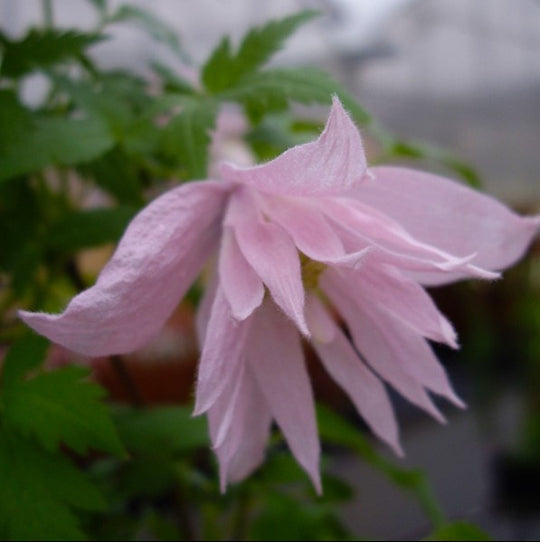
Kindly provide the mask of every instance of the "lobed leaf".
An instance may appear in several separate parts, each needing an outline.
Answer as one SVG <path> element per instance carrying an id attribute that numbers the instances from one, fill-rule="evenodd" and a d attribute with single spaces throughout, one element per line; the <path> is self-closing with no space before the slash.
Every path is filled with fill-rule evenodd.
<path id="1" fill-rule="evenodd" d="M 89 34 L 70 30 L 66 31 L 57 29 L 48 28 L 46 29 L 32 29 L 22 40 L 11 40 L 4 35 L 0 33 L 0 45 L 3 49 L 3 58 L 0 67 L 0 72 L 3 76 L 16 78 L 38 69 L 42 70 L 59 62 L 81 56 L 87 47 L 104 39 L 103 35 L 93 33 Z"/>
<path id="2" fill-rule="evenodd" d="M 14 540 L 86 540 L 72 509 L 95 510 L 103 509 L 105 505 L 103 498 L 96 488 L 70 462 L 65 456 L 48 452 L 2 426 L 0 430 L 0 517 L 0 538 Z"/>
<path id="3" fill-rule="evenodd" d="M 125 453 L 107 408 L 100 400 L 104 393 L 103 389 L 87 379 L 89 370 L 74 366 L 69 366 L 50 372 L 43 372 L 32 378 L 16 382 L 12 380 L 3 391 L 4 415 L 5 423 L 22 434 L 35 436 L 48 451 L 55 451 L 62 442 L 77 452 L 83 453 L 92 448 L 120 455 Z M 15 370 L 7 363 L 5 370 L 12 374 Z M 10 363 L 17 363 L 16 357 Z"/>
<path id="4" fill-rule="evenodd" d="M 309 10 L 278 20 L 272 21 L 261 27 L 251 29 L 243 39 L 237 53 L 233 56 L 229 39 L 225 38 L 220 42 L 202 69 L 202 80 L 207 90 L 214 93 L 220 92 L 235 86 L 242 77 L 248 74 L 253 73 L 266 63 L 282 46 L 284 42 L 299 26 L 312 19 L 318 12 Z"/>

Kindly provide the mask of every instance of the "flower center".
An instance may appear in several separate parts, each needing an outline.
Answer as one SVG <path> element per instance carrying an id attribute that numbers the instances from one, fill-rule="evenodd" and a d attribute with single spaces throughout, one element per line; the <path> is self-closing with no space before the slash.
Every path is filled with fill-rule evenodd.
<path id="1" fill-rule="evenodd" d="M 316 289 L 318 285 L 318 281 L 319 277 L 326 267 L 327 266 L 323 263 L 312 260 L 306 256 L 302 253 L 300 253 L 301 271 L 302 281 L 306 289 L 312 290 Z"/>

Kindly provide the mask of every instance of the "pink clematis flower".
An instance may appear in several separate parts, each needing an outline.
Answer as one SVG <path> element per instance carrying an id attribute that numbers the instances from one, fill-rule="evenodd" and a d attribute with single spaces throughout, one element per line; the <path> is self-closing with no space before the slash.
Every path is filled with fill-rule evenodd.
<path id="1" fill-rule="evenodd" d="M 196 394 L 195 414 L 207 413 L 213 446 L 219 461 L 222 488 L 247 476 L 262 462 L 273 419 L 277 422 L 293 453 L 320 492 L 318 439 L 312 391 L 303 358 L 301 339 L 309 340 L 329 373 L 345 391 L 373 432 L 401 455 L 397 424 L 384 382 L 441 422 L 445 420 L 427 393 L 439 394 L 458 406 L 462 405 L 426 340 L 441 342 L 457 348 L 456 335 L 450 323 L 438 310 L 422 286 L 442 284 L 470 277 L 490 280 L 521 257 L 540 226 L 540 217 L 522 218 L 492 198 L 435 175 L 396 167 L 375 167 L 368 170 L 359 132 L 336 98 L 325 129 L 316 141 L 292 148 L 267 164 L 244 168 L 223 164 L 220 179 L 188 183 L 161 195 L 135 217 L 94 286 L 75 297 L 61 315 L 21 312 L 21 318 L 39 333 L 87 357 L 127 353 L 143 346 L 157 333 L 207 261 L 217 254 L 217 264 L 198 311 L 198 330 L 202 348 Z M 352 338 L 351 342 L 327 310 L 329 303 L 341 314 Z"/>

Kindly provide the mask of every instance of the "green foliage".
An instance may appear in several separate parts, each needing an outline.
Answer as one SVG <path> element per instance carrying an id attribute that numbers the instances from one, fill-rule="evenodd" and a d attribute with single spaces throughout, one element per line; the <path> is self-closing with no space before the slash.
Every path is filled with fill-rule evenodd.
<path id="1" fill-rule="evenodd" d="M 219 44 L 202 69 L 202 80 L 207 90 L 213 93 L 221 92 L 235 86 L 242 77 L 254 72 L 268 61 L 272 55 L 282 47 L 284 41 L 301 25 L 312 19 L 318 13 L 314 11 L 304 11 L 280 20 L 270 22 L 262 27 L 253 29 L 244 37 L 237 53 L 233 54 L 231 50 L 230 40 L 226 37 Z"/>
<path id="2" fill-rule="evenodd" d="M 55 29 L 33 29 L 21 40 L 13 41 L 0 33 L 0 46 L 3 51 L 3 58 L 0 67 L 0 75 L 6 77 L 18 77 L 35 70 L 44 70 L 60 62 L 82 56 L 86 48 L 104 39 L 102 35 L 94 34 L 87 34 L 71 30 L 67 31 Z"/>
<path id="3" fill-rule="evenodd" d="M 5 94 L 0 99 L 0 121 L 5 122 L 6 117 L 13 121 L 9 132 L 2 130 L 0 144 L 0 181 L 13 177 L 34 172 L 53 165 L 69 165 L 92 160 L 113 147 L 113 140 L 106 125 L 99 118 L 72 118 L 28 113 L 21 107 L 14 104 L 11 98 L 5 99 Z"/>
<path id="4" fill-rule="evenodd" d="M 16 343 L 6 360 L 3 373 L 2 392 L 3 422 L 26 436 L 34 436 L 49 451 L 54 452 L 62 442 L 77 452 L 84 453 L 90 448 L 120 455 L 125 453 L 107 408 L 100 401 L 104 394 L 104 390 L 88 379 L 88 370 L 80 367 L 70 366 L 52 371 L 40 371 L 30 378 L 24 378 L 25 374 L 22 369 L 32 369 L 41 360 L 36 354 L 44 354 L 43 343 L 36 339 L 22 339 L 30 344 Z"/>
<path id="5" fill-rule="evenodd" d="M 487 533 L 475 525 L 468 522 L 460 521 L 455 521 L 447 524 L 437 529 L 429 536 L 423 539 L 427 541 L 488 541 L 492 539 Z"/>
<path id="6" fill-rule="evenodd" d="M 47 237 L 48 245 L 56 249 L 71 251 L 75 251 L 118 241 L 129 222 L 137 211 L 135 207 L 124 205 L 120 205 L 113 208 L 97 208 L 85 210 L 75 210 L 65 214 L 58 222 L 52 225 Z"/>
<path id="7" fill-rule="evenodd" d="M 186 98 L 178 102 L 181 111 L 173 117 L 163 131 L 163 143 L 162 148 L 166 156 L 172 160 L 176 159 L 183 170 L 183 177 L 187 179 L 205 179 L 208 160 L 208 148 L 210 141 L 210 131 L 214 128 L 217 111 L 217 104 L 209 100 L 190 100 Z"/>
<path id="8" fill-rule="evenodd" d="M 0 425 L 0 514 L 0 538 L 14 540 L 86 540 L 72 509 L 99 510 L 104 508 L 105 502 L 97 490 L 79 470 L 75 468 L 65 456 L 51 453 L 35 445 L 33 441 L 18 435 L 13 429 Z"/>
<path id="9" fill-rule="evenodd" d="M 293 69 L 272 69 L 251 74 L 245 77 L 233 88 L 223 94 L 223 98 L 243 103 L 251 117 L 255 120 L 260 119 L 265 112 L 287 110 L 290 100 L 306 104 L 330 104 L 333 95 L 337 95 L 356 121 L 360 124 L 369 123 L 370 117 L 357 103 L 355 99 L 336 81 L 326 73 L 320 70 L 311 68 L 297 68 Z"/>

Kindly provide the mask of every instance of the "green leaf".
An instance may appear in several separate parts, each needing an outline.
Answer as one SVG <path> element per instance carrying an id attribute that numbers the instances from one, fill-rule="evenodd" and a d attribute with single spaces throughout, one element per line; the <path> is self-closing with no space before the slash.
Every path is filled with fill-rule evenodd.
<path id="1" fill-rule="evenodd" d="M 211 92 L 220 92 L 232 87 L 244 76 L 254 72 L 268 61 L 282 46 L 284 41 L 301 25 L 312 19 L 319 12 L 313 11 L 304 11 L 277 21 L 272 21 L 261 27 L 251 29 L 248 34 L 244 37 L 236 55 L 232 56 L 229 38 L 224 38 L 216 48 L 202 69 L 202 79 L 206 89 Z"/>
<path id="2" fill-rule="evenodd" d="M 47 236 L 47 245 L 53 248 L 72 252 L 85 248 L 95 247 L 108 243 L 113 243 L 118 241 L 128 224 L 137 211 L 137 207 L 123 205 L 113 208 L 101 208 L 71 211 L 55 224 L 51 228 Z"/>
<path id="3" fill-rule="evenodd" d="M 91 160 L 102 154 L 111 148 L 114 142 L 106 125 L 99 119 L 94 117 L 81 119 L 57 117 L 51 115 L 43 116 L 37 115 L 25 116 L 21 114 L 17 125 L 13 127 L 13 131 L 0 140 L 0 181 L 19 175 L 30 173 L 54 165 L 70 165 Z"/>
<path id="4" fill-rule="evenodd" d="M 5 357 L 2 372 L 2 389 L 7 390 L 15 388 L 19 385 L 23 378 L 30 370 L 35 368 L 43 362 L 49 343 L 46 339 L 41 336 L 33 334 L 26 334 L 10 347 Z"/>
<path id="5" fill-rule="evenodd" d="M 182 94 L 195 94 L 196 91 L 191 82 L 177 74 L 169 67 L 162 63 L 156 61 L 151 64 L 151 66 L 154 71 L 163 81 L 165 91 L 170 92 L 176 92 Z"/>
<path id="6" fill-rule="evenodd" d="M 119 410 L 116 415 L 117 424 L 122 440 L 130 451 L 145 454 L 161 454 L 171 452 L 186 452 L 202 447 L 207 447 L 209 443 L 206 425 L 204 418 L 192 418 L 191 409 L 185 407 L 158 407 L 146 410 L 130 409 Z"/>
<path id="7" fill-rule="evenodd" d="M 131 157 L 120 147 L 116 146 L 112 150 L 92 161 L 78 166 L 78 170 L 83 176 L 91 178 L 92 182 L 104 189 L 121 203 L 131 205 L 140 206 L 143 202 L 141 181 L 137 169 L 135 160 Z"/>
<path id="8" fill-rule="evenodd" d="M 104 39 L 104 36 L 96 34 L 87 34 L 70 30 L 66 31 L 57 29 L 32 29 L 22 40 L 13 41 L 0 33 L 0 44 L 3 49 L 3 59 L 0 68 L 0 73 L 7 77 L 18 77 L 37 69 L 45 69 L 54 64 L 62 61 L 80 56 L 84 52 L 85 48 Z"/>
<path id="9" fill-rule="evenodd" d="M 183 58 L 185 58 L 185 54 L 181 46 L 177 31 L 162 20 L 146 10 L 130 5 L 121 5 L 117 11 L 105 20 L 109 23 L 116 23 L 125 22 L 134 23 L 138 25 L 151 35 L 155 40 L 166 44 Z"/>
<path id="10" fill-rule="evenodd" d="M 242 78 L 235 87 L 221 94 L 222 99 L 240 102 L 244 104 L 253 120 L 259 120 L 266 112 L 286 110 L 289 101 L 294 101 L 306 104 L 330 104 L 333 95 L 338 95 L 343 105 L 349 112 L 358 124 L 368 124 L 371 120 L 369 115 L 341 85 L 325 72 L 312 68 L 297 68 L 293 69 L 274 69 L 258 72 Z"/>
<path id="11" fill-rule="evenodd" d="M 76 469 L 64 455 L 48 453 L 33 443 L 0 426 L 0 538 L 14 540 L 86 540 L 71 509 L 96 510 L 104 509 L 105 504 L 102 497 L 95 487 Z"/>
<path id="12" fill-rule="evenodd" d="M 4 389 L 4 411 L 6 423 L 26 435 L 34 435 L 50 452 L 56 449 L 62 441 L 78 453 L 83 453 L 92 448 L 120 455 L 125 453 L 117 434 L 108 409 L 100 400 L 104 394 L 104 390 L 88 379 L 88 370 L 80 367 L 70 366 L 53 371 L 43 372 L 28 380 L 21 381 Z"/>
<path id="13" fill-rule="evenodd" d="M 431 541 L 488 541 L 492 539 L 487 533 L 475 525 L 471 523 L 463 521 L 455 521 L 457 522 L 448 523 L 437 529 L 430 535 L 422 540 Z"/>
<path id="14" fill-rule="evenodd" d="M 217 106 L 213 101 L 203 100 L 187 100 L 180 101 L 182 110 L 174 116 L 163 130 L 163 144 L 162 149 L 171 160 L 177 161 L 184 170 L 186 179 L 204 179 L 206 175 L 208 159 L 208 147 L 210 143 L 210 131 L 214 128 L 217 111 Z"/>

